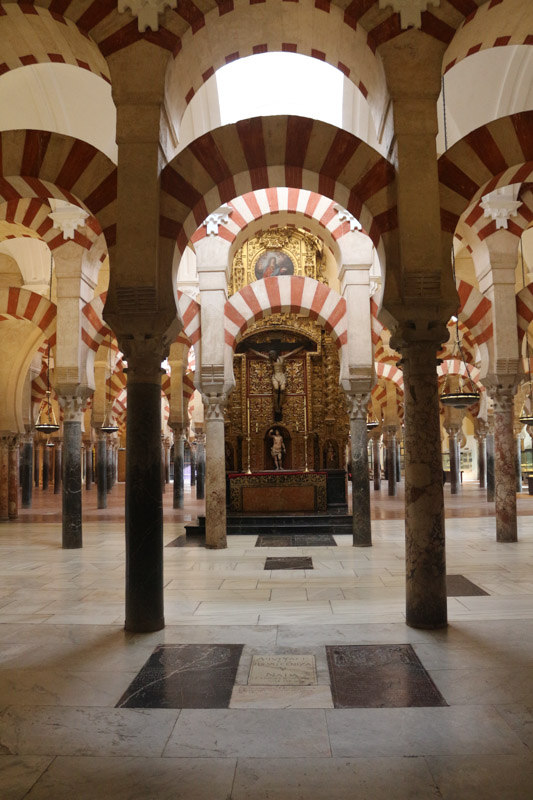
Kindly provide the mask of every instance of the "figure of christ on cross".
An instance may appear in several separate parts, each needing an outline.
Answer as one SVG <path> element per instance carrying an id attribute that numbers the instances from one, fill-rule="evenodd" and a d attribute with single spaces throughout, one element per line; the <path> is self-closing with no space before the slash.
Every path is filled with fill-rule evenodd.
<path id="1" fill-rule="evenodd" d="M 289 355 L 294 355 L 304 349 L 304 345 L 301 346 L 284 355 L 280 355 L 274 350 L 269 351 L 268 355 L 251 349 L 252 353 L 261 358 L 270 362 L 272 369 L 271 379 L 273 390 L 275 419 L 281 419 L 282 408 L 287 382 L 287 378 L 285 370 L 285 361 Z"/>

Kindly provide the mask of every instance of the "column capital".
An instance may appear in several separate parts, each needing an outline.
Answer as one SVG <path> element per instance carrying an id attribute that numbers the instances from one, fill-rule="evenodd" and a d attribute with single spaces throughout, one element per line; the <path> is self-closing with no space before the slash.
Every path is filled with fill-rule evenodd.
<path id="1" fill-rule="evenodd" d="M 514 408 L 514 398 L 516 391 L 516 386 L 497 386 L 488 388 L 489 395 L 493 402 L 494 411 L 497 413 L 508 412 Z"/>
<path id="2" fill-rule="evenodd" d="M 363 393 L 348 393 L 346 394 L 348 409 L 348 414 L 351 420 L 367 419 L 367 407 L 370 400 L 370 392 L 365 392 Z"/>
<path id="3" fill-rule="evenodd" d="M 81 423 L 85 409 L 86 398 L 75 395 L 58 395 L 58 401 L 60 406 L 63 411 L 63 422 L 79 422 Z"/>
<path id="4" fill-rule="evenodd" d="M 204 402 L 205 417 L 207 421 L 218 421 L 216 420 L 224 421 L 224 410 L 227 400 L 227 395 L 225 394 L 210 395 L 202 394 L 203 404 Z M 197 437 L 199 442 L 201 437 Z"/>
<path id="5" fill-rule="evenodd" d="M 123 336 L 119 337 L 119 346 L 124 354 L 127 361 L 127 367 L 125 371 L 128 376 L 128 382 L 143 383 L 159 383 L 164 370 L 160 367 L 162 362 L 169 352 L 169 345 L 164 336 L 160 335 L 142 337 L 134 335 L 130 337 Z"/>

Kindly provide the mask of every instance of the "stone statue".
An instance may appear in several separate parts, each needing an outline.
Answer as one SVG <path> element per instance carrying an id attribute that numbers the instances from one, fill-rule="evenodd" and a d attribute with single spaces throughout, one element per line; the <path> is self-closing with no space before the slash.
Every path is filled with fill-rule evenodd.
<path id="1" fill-rule="evenodd" d="M 255 355 L 271 362 L 272 372 L 271 378 L 273 389 L 275 419 L 281 419 L 281 414 L 284 395 L 287 383 L 287 379 L 285 369 L 285 361 L 289 355 L 293 355 L 304 349 L 303 345 L 285 355 L 278 355 L 276 351 L 272 350 L 267 355 L 252 349 L 251 350 Z"/>
<path id="2" fill-rule="evenodd" d="M 271 452 L 277 471 L 283 469 L 282 463 L 283 455 L 286 452 L 283 437 L 277 428 L 269 431 L 269 435 L 273 440 Z"/>

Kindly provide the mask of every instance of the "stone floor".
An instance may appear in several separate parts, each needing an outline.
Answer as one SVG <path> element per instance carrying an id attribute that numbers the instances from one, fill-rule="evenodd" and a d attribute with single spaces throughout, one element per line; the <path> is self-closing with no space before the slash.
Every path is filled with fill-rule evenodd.
<path id="1" fill-rule="evenodd" d="M 336 547 L 256 547 L 256 535 L 233 537 L 223 552 L 194 547 L 164 548 L 166 630 L 141 636 L 123 633 L 124 542 L 122 516 L 123 486 L 113 489 L 106 512 L 95 511 L 96 492 L 85 495 L 84 549 L 77 551 L 60 550 L 59 497 L 37 491 L 33 510 L 0 527 L 0 799 L 5 800 L 85 800 L 111 797 L 115 800 L 335 800 L 404 800 L 439 798 L 446 800 L 531 800 L 533 781 L 533 497 L 519 495 L 519 543 L 496 545 L 493 512 L 478 487 L 466 484 L 460 497 L 451 497 L 446 486 L 448 573 L 463 576 L 489 594 L 448 597 L 450 626 L 444 631 L 411 630 L 404 624 L 403 499 L 387 497 L 385 491 L 372 493 L 374 547 L 356 550 L 347 536 L 335 536 Z M 419 708 L 407 691 L 403 707 L 333 708 L 327 649 L 351 654 L 350 645 L 409 645 L 447 705 Z M 135 708 L 115 707 L 159 645 L 230 645 L 243 645 L 232 650 L 233 673 L 225 673 L 227 707 Z M 183 522 L 202 508 L 188 490 L 184 512 L 173 512 L 169 490 L 165 496 L 165 544 L 181 535 Z M 266 557 L 312 557 L 313 570 L 265 570 Z"/>

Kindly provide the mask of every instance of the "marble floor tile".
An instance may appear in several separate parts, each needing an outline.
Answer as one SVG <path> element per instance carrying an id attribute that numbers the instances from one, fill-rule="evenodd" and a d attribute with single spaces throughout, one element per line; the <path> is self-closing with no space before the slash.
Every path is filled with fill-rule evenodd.
<path id="1" fill-rule="evenodd" d="M 36 757 L 23 757 L 15 755 L 0 754 L 0 797 L 4 800 L 22 800 L 26 797 L 27 793 L 51 763 L 52 758 Z"/>
<path id="2" fill-rule="evenodd" d="M 4 751 L 12 755 L 30 756 L 59 755 L 102 756 L 160 756 L 179 715 L 179 711 L 161 710 L 130 710 L 103 708 L 79 708 L 40 706 L 11 706 L 0 713 L 0 741 Z"/>
<path id="3" fill-rule="evenodd" d="M 229 800 L 236 767 L 235 759 L 215 758 L 130 758 L 94 757 L 58 757 L 33 787 L 27 796 L 27 800 L 53 800 L 94 800 L 98 798 L 111 798 L 118 800 Z"/>
<path id="4" fill-rule="evenodd" d="M 167 644 L 158 646 L 117 703 L 117 708 L 209 708 L 224 708 L 228 707 L 243 646 L 242 644 Z"/>
<path id="5" fill-rule="evenodd" d="M 280 655 L 268 654 L 262 655 L 253 655 L 248 680 L 248 684 L 252 686 L 295 686 L 312 685 L 317 683 L 315 656 L 307 654 L 284 654 Z"/>
<path id="6" fill-rule="evenodd" d="M 438 797 L 434 781 L 423 758 L 404 759 L 398 758 L 384 758 L 352 759 L 342 758 L 320 759 L 254 759 L 240 758 L 237 765 L 232 800 L 284 800 L 347 800 L 352 797 L 361 800 L 427 800 Z"/>
<path id="7" fill-rule="evenodd" d="M 277 709 L 300 708 L 314 709 L 323 708 L 333 708 L 333 702 L 330 687 L 324 684 L 315 686 L 256 686 L 234 685 L 229 707 L 231 709 Z"/>
<path id="8" fill-rule="evenodd" d="M 305 570 L 314 568 L 312 557 L 296 557 L 267 557 L 264 566 L 264 570 L 280 570 L 284 569 L 289 570 Z"/>
<path id="9" fill-rule="evenodd" d="M 135 672 L 80 672 L 17 670 L 0 670 L 0 697 L 3 705 L 68 706 L 91 706 L 112 707 L 135 676 Z"/>
<path id="10" fill-rule="evenodd" d="M 324 714 L 333 712 L 306 709 L 252 710 L 235 709 L 223 710 L 194 710 L 184 709 L 180 716 L 164 752 L 165 756 L 186 758 L 195 756 L 210 757 L 249 757 L 256 758 L 279 757 L 285 758 L 290 753 L 292 758 L 300 756 L 329 757 L 331 753 Z"/>
<path id="11" fill-rule="evenodd" d="M 509 726 L 520 738 L 533 754 L 533 703 L 527 706 L 520 704 L 510 704 L 506 705 L 499 705 L 497 709 L 501 716 Z"/>
<path id="12" fill-rule="evenodd" d="M 464 669 L 432 669 L 429 674 L 450 705 L 487 705 L 516 703 L 533 704 L 533 664 L 527 667 L 514 667 L 510 678 L 509 668 L 501 667 L 486 669 L 474 669 L 468 667 Z"/>
<path id="13" fill-rule="evenodd" d="M 457 755 L 473 754 L 524 754 L 525 747 L 518 736 L 512 731 L 493 707 L 463 707 L 451 706 L 447 708 L 352 709 L 325 711 L 333 756 L 363 756 L 367 757 L 384 756 Z"/>
<path id="14" fill-rule="evenodd" d="M 533 756 L 529 753 L 522 756 L 514 755 L 496 755 L 488 756 L 458 755 L 453 758 L 432 756 L 425 759 L 439 790 L 440 796 L 443 800 L 471 800 L 476 797 L 485 800 L 531 800 L 533 783 Z"/>
<path id="15" fill-rule="evenodd" d="M 490 594 L 462 575 L 453 575 L 449 574 L 446 576 L 447 592 L 447 596 L 452 597 L 481 596 Z"/>

